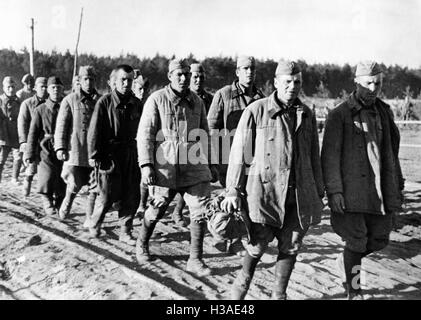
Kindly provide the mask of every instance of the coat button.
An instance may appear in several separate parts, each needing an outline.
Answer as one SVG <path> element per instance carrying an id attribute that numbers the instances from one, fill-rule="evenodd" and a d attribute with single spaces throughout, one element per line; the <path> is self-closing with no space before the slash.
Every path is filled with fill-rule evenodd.
<path id="1" fill-rule="evenodd" d="M 266 166 L 265 169 L 268 170 L 270 169 L 270 166 Z"/>
<path id="2" fill-rule="evenodd" d="M 272 155 L 268 152 L 267 155 L 268 156 Z"/>

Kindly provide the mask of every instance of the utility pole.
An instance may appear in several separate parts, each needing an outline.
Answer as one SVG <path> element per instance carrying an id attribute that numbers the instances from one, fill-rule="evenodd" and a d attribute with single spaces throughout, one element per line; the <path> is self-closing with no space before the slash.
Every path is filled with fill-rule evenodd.
<path id="1" fill-rule="evenodd" d="M 35 73 L 34 70 L 34 18 L 31 18 L 31 27 L 30 25 L 31 33 L 31 48 L 29 54 L 30 52 L 30 73 L 33 77 Z"/>
<path id="2" fill-rule="evenodd" d="M 77 64 L 78 52 L 78 48 L 80 37 L 82 23 L 83 13 L 83 8 L 82 6 L 81 11 L 80 20 L 78 33 L 76 45 L 75 49 L 74 62 L 73 79 L 76 75 L 77 71 Z"/>

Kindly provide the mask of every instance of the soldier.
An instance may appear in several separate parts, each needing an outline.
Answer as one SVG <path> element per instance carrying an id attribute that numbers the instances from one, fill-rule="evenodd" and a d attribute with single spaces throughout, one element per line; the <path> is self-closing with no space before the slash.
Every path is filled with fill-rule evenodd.
<path id="1" fill-rule="evenodd" d="M 113 203 L 117 203 L 120 229 L 119 241 L 133 246 L 136 242 L 132 235 L 133 219 L 139 205 L 140 195 L 140 171 L 137 161 L 136 136 L 140 118 L 141 102 L 133 94 L 131 90 L 134 75 L 133 68 L 127 65 L 119 65 L 115 70 L 115 90 L 101 97 L 96 104 L 89 127 L 87 140 L 89 161 L 91 166 L 95 167 L 95 176 L 99 194 L 96 200 L 93 214 L 87 224 L 91 236 L 96 237 L 100 236 L 100 229 L 106 213 L 112 207 Z"/>
<path id="2" fill-rule="evenodd" d="M 341 103 L 328 114 L 322 150 L 322 161 L 323 173 L 331 214 L 331 224 L 333 229 L 345 242 L 344 252 L 339 255 L 337 260 L 348 299 L 363 299 L 360 281 L 360 274 L 362 258 L 387 246 L 392 228 L 393 216 L 400 210 L 403 199 L 402 192 L 404 185 L 398 154 L 400 137 L 398 128 L 395 124 L 390 106 L 378 98 L 382 85 L 383 74 L 379 65 L 371 60 L 357 64 L 355 76 L 356 89 L 345 102 Z"/>
<path id="3" fill-rule="evenodd" d="M 205 205 L 209 198 L 211 174 L 208 162 L 208 151 L 204 140 L 208 141 L 208 127 L 204 102 L 188 89 L 190 76 L 189 67 L 184 60 L 175 59 L 169 62 L 168 78 L 171 83 L 164 88 L 153 93 L 147 100 L 137 135 L 139 159 L 139 164 L 142 169 L 143 182 L 150 186 L 152 200 L 144 215 L 136 247 L 136 256 L 140 264 L 151 259 L 149 251 L 149 240 L 157 223 L 164 215 L 168 206 L 177 193 L 182 193 L 189 207 L 191 219 L 190 228 L 191 239 L 190 250 L 190 256 L 187 263 L 187 271 L 192 272 L 200 276 L 209 275 L 211 271 L 202 260 L 203 248 L 203 242 L 206 225 L 204 220 L 206 211 Z M 191 152 L 197 148 L 205 151 L 205 155 L 201 152 L 198 159 Z M 198 133 L 200 138 L 197 142 Z"/>
<path id="4" fill-rule="evenodd" d="M 150 80 L 146 77 L 142 76 L 139 69 L 135 69 L 135 78 L 133 82 L 133 86 L 132 90 L 135 95 L 141 102 L 142 108 L 141 113 L 143 110 L 144 104 L 149 96 Z M 139 212 L 144 213 L 145 209 L 146 211 L 148 196 L 149 198 L 148 186 L 142 183 L 141 184 L 140 189 L 141 194 L 141 198 L 140 203 Z"/>
<path id="5" fill-rule="evenodd" d="M 110 74 L 109 76 L 109 80 L 107 80 L 107 84 L 109 88 L 109 92 L 113 92 L 111 91 L 115 90 L 116 84 L 115 86 L 115 81 L 116 69 L 113 69 Z"/>
<path id="6" fill-rule="evenodd" d="M 36 94 L 29 98 L 23 101 L 20 108 L 18 119 L 18 131 L 20 147 L 20 151 L 24 153 L 26 149 L 29 130 L 31 121 L 33 114 L 35 108 L 45 102 L 48 96 L 47 87 L 47 78 L 43 77 L 38 77 L 35 82 L 35 90 Z M 37 151 L 36 159 L 26 168 L 25 175 L 26 176 L 24 181 L 23 190 L 25 196 L 29 196 L 32 182 L 33 178 L 37 171 L 37 167 L 39 160 Z"/>
<path id="7" fill-rule="evenodd" d="M 324 191 L 322 180 L 316 119 L 310 108 L 302 103 L 298 97 L 302 84 L 302 75 L 299 67 L 295 62 L 282 60 L 278 64 L 275 75 L 274 83 L 276 91 L 267 98 L 256 101 L 247 107 L 242 114 L 234 139 L 228 167 L 226 197 L 221 204 L 221 208 L 227 212 L 243 208 L 248 214 L 251 221 L 250 232 L 250 241 L 246 246 L 246 251 L 241 270 L 234 281 L 231 294 L 231 299 L 244 299 L 250 285 L 257 264 L 272 240 L 276 238 L 278 242 L 278 255 L 275 268 L 275 279 L 272 294 L 272 299 L 286 300 L 288 282 L 304 237 L 310 225 L 320 221 Z M 249 165 L 248 180 L 244 179 L 247 165 Z"/>
<path id="8" fill-rule="evenodd" d="M 18 99 L 22 102 L 27 99 L 31 97 L 36 93 L 34 90 L 35 81 L 34 77 L 30 74 L 25 74 L 22 79 L 21 81 L 23 85 L 23 88 L 22 88 L 16 92 Z"/>
<path id="9" fill-rule="evenodd" d="M 62 168 L 62 162 L 57 159 L 54 149 L 54 135 L 57 117 L 61 102 L 63 98 L 63 84 L 58 77 L 50 76 L 47 82 L 47 89 L 49 96 L 45 103 L 40 105 L 34 109 L 29 131 L 27 143 L 24 158 L 27 166 L 36 161 L 38 152 L 40 150 L 41 161 L 38 166 L 38 191 L 41 195 L 44 210 L 46 215 L 52 215 L 57 213 L 63 199 L 65 190 L 65 184 L 60 175 Z"/>
<path id="10" fill-rule="evenodd" d="M 203 101 L 205 105 L 206 113 L 207 114 L 213 99 L 213 95 L 209 93 L 204 90 L 205 76 L 205 71 L 203 67 L 200 63 L 194 63 L 190 65 L 191 78 L 190 79 L 190 90 L 199 96 Z M 185 206 L 185 202 L 181 194 L 177 194 L 175 199 L 176 205 L 173 212 L 172 218 L 176 224 L 182 227 L 186 227 L 186 223 L 183 217 L 182 212 Z"/>
<path id="11" fill-rule="evenodd" d="M 254 85 L 256 73 L 255 72 L 255 58 L 247 56 L 240 56 L 237 61 L 237 66 L 236 73 L 238 80 L 234 81 L 232 85 L 228 85 L 217 91 L 212 101 L 208 115 L 209 130 L 212 137 L 212 147 L 214 152 L 218 152 L 219 156 L 218 174 L 221 185 L 225 187 L 226 174 L 228 163 L 230 148 L 234 134 L 240 118 L 245 108 L 253 102 L 264 97 L 263 93 Z M 229 139 L 229 147 L 225 148 L 226 143 L 220 141 L 219 138 L 222 133 L 224 139 Z"/>
<path id="12" fill-rule="evenodd" d="M 65 219 L 70 212 L 73 201 L 82 186 L 89 184 L 91 175 L 93 179 L 92 168 L 89 164 L 88 159 L 87 134 L 92 114 L 96 103 L 100 97 L 95 88 L 95 83 L 96 75 L 92 66 L 81 66 L 79 70 L 78 79 L 79 85 L 75 92 L 70 94 L 63 99 L 57 118 L 55 135 L 54 139 L 55 143 L 54 147 L 58 159 L 64 162 L 61 176 L 67 185 L 66 194 L 59 211 L 59 215 L 61 219 Z M 87 226 L 87 222 L 93 211 L 96 197 L 96 193 L 93 187 L 94 182 L 92 179 L 90 187 L 90 192 L 87 201 L 85 226 Z"/>
<path id="13" fill-rule="evenodd" d="M 254 84 L 256 75 L 255 66 L 255 58 L 248 56 L 240 56 L 237 61 L 237 65 L 236 74 L 238 79 L 231 84 L 224 87 L 216 92 L 214 97 L 207 117 L 211 136 L 211 142 L 213 155 L 212 162 L 217 162 L 218 179 L 223 187 L 226 188 L 226 175 L 229 156 L 233 138 L 240 118 L 246 107 L 253 102 L 264 97 L 263 93 Z M 234 252 L 241 251 L 241 242 L 237 240 L 215 243 L 215 247 L 222 251 Z"/>
<path id="14" fill-rule="evenodd" d="M 7 75 L 3 80 L 3 89 L 4 93 L 0 96 L 0 183 L 4 165 L 10 152 L 12 152 L 13 158 L 12 183 L 17 184 L 21 166 L 22 164 L 22 154 L 19 149 L 19 143 L 17 126 L 17 122 L 20 106 L 20 102 L 15 94 L 15 88 L 16 84 L 13 78 Z"/>

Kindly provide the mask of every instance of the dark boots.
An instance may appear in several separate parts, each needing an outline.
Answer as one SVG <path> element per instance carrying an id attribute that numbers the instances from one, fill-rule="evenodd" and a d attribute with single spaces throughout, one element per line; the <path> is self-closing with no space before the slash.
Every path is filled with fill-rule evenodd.
<path id="1" fill-rule="evenodd" d="M 296 255 L 288 255 L 281 253 L 278 256 L 278 260 L 275 267 L 275 280 L 273 289 L 272 294 L 272 300 L 286 300 L 287 296 L 286 292 L 290 277 L 294 267 L 296 260 Z"/>
<path id="2" fill-rule="evenodd" d="M 255 271 L 257 265 L 261 257 L 252 257 L 246 250 L 246 253 L 243 260 L 243 264 L 242 269 L 237 276 L 231 288 L 231 300 L 244 300 L 248 290 Z"/>
<path id="3" fill-rule="evenodd" d="M 0 163 L 0 184 L 2 179 L 2 174 L 4 166 L 4 164 L 2 163 Z"/>
<path id="4" fill-rule="evenodd" d="M 62 202 L 59 210 L 59 214 L 60 218 L 64 220 L 69 214 L 71 209 L 72 204 L 77 194 L 70 191 L 66 191 L 66 194 Z"/>
<path id="5" fill-rule="evenodd" d="M 205 276 L 211 274 L 211 269 L 204 263 L 202 258 L 203 254 L 203 243 L 206 225 L 204 222 L 199 223 L 192 220 L 190 224 L 191 241 L 190 248 L 190 256 L 187 262 L 186 270 L 195 274 L 198 276 Z"/>
<path id="6" fill-rule="evenodd" d="M 157 222 L 156 220 L 151 222 L 145 217 L 144 217 L 141 224 L 139 236 L 136 243 L 136 258 L 139 264 L 143 264 L 144 262 L 149 261 L 151 260 L 151 256 L 149 250 L 149 241 L 152 235 Z"/>
<path id="7" fill-rule="evenodd" d="M 186 227 L 187 225 L 184 219 L 182 212 L 186 204 L 181 194 L 177 194 L 176 199 L 176 205 L 172 214 L 172 218 L 173 220 L 176 224 L 177 225 L 181 227 Z"/>
<path id="8" fill-rule="evenodd" d="M 348 300 L 361 299 L 362 295 L 360 280 L 362 258 L 365 254 L 355 252 L 345 248 L 343 255 L 345 273 L 346 279 L 346 283 L 345 287 L 347 295 Z"/>

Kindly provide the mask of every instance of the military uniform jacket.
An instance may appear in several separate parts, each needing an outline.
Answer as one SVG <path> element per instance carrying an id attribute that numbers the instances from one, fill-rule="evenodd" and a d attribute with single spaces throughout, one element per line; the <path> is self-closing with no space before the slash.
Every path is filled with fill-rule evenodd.
<path id="1" fill-rule="evenodd" d="M 20 106 L 20 102 L 16 96 L 9 97 L 4 94 L 0 95 L 0 146 L 8 146 L 14 148 L 19 148 L 19 141 L 18 134 L 17 121 L 19 113 Z"/>
<path id="2" fill-rule="evenodd" d="M 41 104 L 45 102 L 45 100 L 40 98 L 36 95 L 35 95 L 25 100 L 21 104 L 17 122 L 18 126 L 19 143 L 26 143 L 29 131 L 31 121 L 34 109 Z"/>

